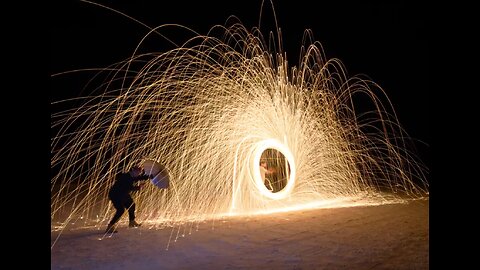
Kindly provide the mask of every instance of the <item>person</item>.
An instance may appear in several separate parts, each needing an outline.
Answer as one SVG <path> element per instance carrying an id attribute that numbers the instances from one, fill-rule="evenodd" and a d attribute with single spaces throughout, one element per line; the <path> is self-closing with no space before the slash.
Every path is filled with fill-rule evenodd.
<path id="1" fill-rule="evenodd" d="M 130 194 L 132 191 L 136 191 L 140 190 L 144 183 L 134 186 L 135 182 L 144 181 L 153 177 L 150 175 L 146 175 L 144 169 L 139 166 L 134 166 L 126 173 L 122 172 L 116 176 L 116 180 L 110 189 L 108 194 L 109 198 L 116 210 L 116 212 L 111 220 L 108 225 L 105 233 L 114 233 L 119 232 L 115 229 L 115 225 L 119 220 L 127 208 L 129 218 L 129 227 L 138 227 L 141 225 L 135 221 L 135 204 Z"/>
<path id="2" fill-rule="evenodd" d="M 267 177 L 266 179 L 266 174 L 273 174 L 274 172 L 274 170 L 272 169 L 268 169 L 267 166 L 267 162 L 263 160 L 261 161 L 260 162 L 260 172 L 262 180 L 267 188 L 268 189 L 271 191 L 273 190 L 273 187 L 270 180 Z"/>

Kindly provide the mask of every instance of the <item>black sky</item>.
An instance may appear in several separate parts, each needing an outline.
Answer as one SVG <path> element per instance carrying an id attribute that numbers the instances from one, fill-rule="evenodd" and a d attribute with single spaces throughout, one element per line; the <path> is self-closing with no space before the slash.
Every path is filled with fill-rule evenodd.
<path id="1" fill-rule="evenodd" d="M 327 58 L 338 58 L 344 63 L 349 75 L 366 74 L 383 88 L 392 102 L 401 123 L 411 137 L 424 142 L 415 145 L 422 160 L 430 167 L 430 148 L 429 115 L 429 50 L 427 26 L 427 13 L 419 6 L 409 4 L 405 1 L 379 1 L 360 3 L 365 1 L 317 1 L 295 0 L 293 1 L 275 1 L 274 5 L 284 44 L 284 48 L 291 64 L 296 65 L 303 34 L 305 29 L 312 29 L 316 41 L 322 42 Z M 111 11 L 94 5 L 78 1 L 72 1 L 56 5 L 51 20 L 50 73 L 95 67 L 105 67 L 113 63 L 124 60 L 130 56 L 138 43 L 148 30 L 137 23 Z M 132 17 L 150 26 L 156 26 L 167 23 L 173 23 L 187 26 L 203 34 L 214 24 L 223 24 L 230 14 L 237 16 L 248 29 L 258 25 L 258 20 L 261 0 L 223 1 L 212 0 L 204 1 L 171 1 L 167 4 L 163 1 L 97 1 Z M 55 100 L 76 95 L 94 73 L 56 77 L 51 82 L 51 99 Z M 166 43 L 159 38 L 146 43 L 145 50 L 160 51 L 165 49 Z M 263 23 L 267 29 L 271 19 L 271 9 L 268 1 L 264 6 Z"/>

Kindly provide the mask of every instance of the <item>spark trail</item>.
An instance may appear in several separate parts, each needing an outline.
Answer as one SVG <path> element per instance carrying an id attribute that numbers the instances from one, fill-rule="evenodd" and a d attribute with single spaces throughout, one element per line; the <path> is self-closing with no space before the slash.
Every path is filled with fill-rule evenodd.
<path id="1" fill-rule="evenodd" d="M 102 228 L 112 216 L 113 210 L 107 195 L 117 173 L 148 159 L 155 160 L 167 167 L 171 176 L 171 187 L 165 191 L 148 184 L 137 196 L 137 215 L 154 226 L 204 220 L 219 216 L 262 213 L 316 207 L 334 202 L 381 202 L 387 199 L 383 194 L 401 194 L 415 197 L 422 196 L 428 189 L 425 179 L 423 166 L 408 149 L 408 136 L 401 127 L 389 102 L 380 102 L 380 96 L 387 97 L 379 85 L 358 76 L 349 78 L 339 59 L 326 59 L 320 43 L 314 42 L 308 31 L 298 65 L 290 67 L 279 37 L 276 49 L 270 48 L 257 27 L 249 31 L 240 23 L 234 22 L 227 26 L 214 26 L 207 35 L 196 35 L 177 48 L 164 52 L 144 54 L 134 53 L 130 59 L 107 68 L 101 74 L 107 73 L 108 78 L 97 90 L 100 94 L 85 97 L 78 107 L 52 114 L 52 129 L 56 131 L 51 141 L 51 165 L 55 172 L 51 180 L 51 219 L 66 224 L 80 219 L 93 220 Z M 284 172 L 283 184 L 273 192 L 260 180 L 259 161 L 264 159 L 274 161 Z M 367 95 L 376 108 L 365 114 L 357 115 L 354 107 L 356 95 Z M 266 156 L 268 151 L 277 153 L 280 159 Z M 157 27 L 150 34 L 163 28 Z"/>

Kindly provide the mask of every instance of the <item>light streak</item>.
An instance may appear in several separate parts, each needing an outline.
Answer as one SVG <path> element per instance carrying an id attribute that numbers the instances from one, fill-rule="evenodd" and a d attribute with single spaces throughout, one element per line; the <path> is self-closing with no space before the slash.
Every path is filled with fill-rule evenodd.
<path id="1" fill-rule="evenodd" d="M 271 50 L 258 29 L 247 30 L 242 24 L 234 23 L 229 26 L 215 26 L 208 36 L 197 35 L 175 49 L 160 53 L 136 54 L 126 61 L 105 69 L 112 76 L 99 88 L 103 93 L 86 97 L 82 106 L 52 114 L 52 128 L 58 132 L 51 139 L 52 156 L 51 165 L 57 172 L 51 179 L 51 204 L 52 230 L 62 230 L 68 223 L 93 221 L 98 226 L 104 226 L 114 213 L 107 195 L 117 173 L 148 159 L 156 160 L 167 167 L 172 177 L 169 190 L 161 190 L 148 184 L 135 199 L 139 218 L 157 227 L 188 222 L 197 222 L 223 216 L 262 214 L 337 205 L 371 204 L 373 198 L 382 198 L 383 192 L 419 197 L 428 192 L 423 166 L 408 149 L 409 138 L 398 122 L 392 104 L 380 101 L 380 96 L 387 97 L 381 87 L 369 80 L 358 77 L 348 78 L 339 59 L 326 60 L 320 42 L 305 43 L 298 66 L 289 66 L 285 52 Z M 259 162 L 265 149 L 275 149 L 283 155 L 289 168 L 286 185 L 277 192 L 270 192 L 260 179 Z M 354 107 L 356 95 L 367 95 L 376 108 L 367 114 L 357 115 Z"/>

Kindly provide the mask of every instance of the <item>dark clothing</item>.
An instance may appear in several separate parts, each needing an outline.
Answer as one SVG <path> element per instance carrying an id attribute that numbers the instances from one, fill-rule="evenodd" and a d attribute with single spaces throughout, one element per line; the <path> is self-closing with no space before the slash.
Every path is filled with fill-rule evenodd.
<path id="1" fill-rule="evenodd" d="M 149 175 L 140 175 L 136 177 L 132 177 L 129 173 L 121 173 L 117 175 L 116 180 L 114 184 L 111 188 L 109 192 L 109 198 L 116 210 L 116 212 L 109 224 L 112 225 L 116 223 L 121 217 L 127 208 L 129 216 L 129 220 L 131 221 L 135 220 L 135 204 L 131 196 L 130 197 L 130 192 L 139 190 L 141 188 L 138 186 L 134 186 L 135 182 L 141 181 L 149 179 Z"/>
<path id="2" fill-rule="evenodd" d="M 134 221 L 135 219 L 135 204 L 132 198 L 128 193 L 125 197 L 121 198 L 110 198 L 116 210 L 116 212 L 109 224 L 113 225 L 114 224 L 119 220 L 127 208 L 129 217 L 129 221 Z"/>
<path id="3" fill-rule="evenodd" d="M 149 176 L 144 174 L 136 177 L 132 177 L 129 173 L 120 173 L 119 175 L 118 173 L 116 180 L 114 184 L 111 188 L 109 192 L 109 197 L 110 199 L 115 198 L 120 198 L 128 195 L 132 191 L 139 190 L 139 187 L 134 185 L 135 182 L 141 181 L 149 179 Z"/>

